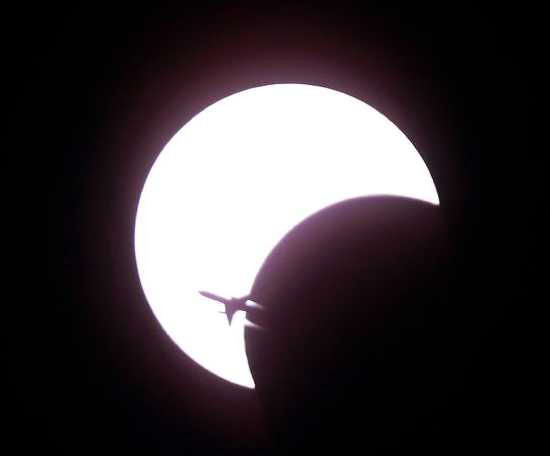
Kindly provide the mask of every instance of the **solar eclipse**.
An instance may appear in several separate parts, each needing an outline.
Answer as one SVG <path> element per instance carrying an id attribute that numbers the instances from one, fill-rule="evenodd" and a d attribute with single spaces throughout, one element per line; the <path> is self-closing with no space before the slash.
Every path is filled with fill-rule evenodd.
<path id="1" fill-rule="evenodd" d="M 428 169 L 412 142 L 386 117 L 362 101 L 328 88 L 302 84 L 277 84 L 253 88 L 231 95 L 213 104 L 195 116 L 165 145 L 150 171 L 140 197 L 135 226 L 135 253 L 141 284 L 151 309 L 168 335 L 189 357 L 214 374 L 228 381 L 250 388 L 254 387 L 244 347 L 245 313 L 237 311 L 230 326 L 221 311 L 224 306 L 198 294 L 201 289 L 228 298 L 248 295 L 257 272 L 270 251 L 286 233 L 310 215 L 334 203 L 356 197 L 380 194 L 406 196 L 439 205 L 438 194 Z"/>

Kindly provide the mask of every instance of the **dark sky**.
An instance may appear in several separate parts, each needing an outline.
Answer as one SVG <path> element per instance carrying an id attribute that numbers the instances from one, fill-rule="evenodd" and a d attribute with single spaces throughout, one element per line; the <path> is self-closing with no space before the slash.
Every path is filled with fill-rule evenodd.
<path id="1" fill-rule="evenodd" d="M 492 445 L 495 429 L 494 363 L 487 341 L 491 339 L 490 308 L 481 296 L 481 156 L 490 153 L 488 130 L 493 114 L 497 82 L 493 74 L 497 19 L 486 12 L 443 4 L 436 9 L 359 7 L 337 3 L 327 8 L 270 4 L 227 6 L 214 2 L 209 6 L 162 9 L 84 6 L 73 9 L 50 11 L 34 47 L 39 63 L 36 78 L 46 97 L 42 105 L 51 136 L 43 150 L 48 199 L 48 243 L 49 293 L 38 379 L 34 379 L 26 394 L 32 424 L 25 425 L 43 448 L 52 448 L 59 454 L 94 454 L 107 451 L 156 455 L 189 454 L 239 454 L 264 448 L 262 420 L 253 392 L 226 384 L 198 367 L 172 344 L 150 312 L 139 285 L 133 251 L 133 223 L 139 195 L 149 169 L 166 142 L 196 113 L 220 98 L 240 90 L 269 83 L 297 82 L 327 86 L 360 98 L 390 118 L 414 143 L 431 171 L 460 248 L 456 281 L 461 282 L 472 316 L 467 358 L 463 367 L 463 406 L 450 418 L 454 431 L 445 430 L 449 446 Z"/>

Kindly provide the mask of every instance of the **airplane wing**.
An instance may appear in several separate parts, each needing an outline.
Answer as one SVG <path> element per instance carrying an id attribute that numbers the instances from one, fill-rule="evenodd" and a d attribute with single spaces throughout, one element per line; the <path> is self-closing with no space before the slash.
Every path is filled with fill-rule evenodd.
<path id="1" fill-rule="evenodd" d="M 226 306 L 226 311 L 225 311 L 229 325 L 231 325 L 233 317 L 236 312 L 237 309 L 231 309 Z"/>

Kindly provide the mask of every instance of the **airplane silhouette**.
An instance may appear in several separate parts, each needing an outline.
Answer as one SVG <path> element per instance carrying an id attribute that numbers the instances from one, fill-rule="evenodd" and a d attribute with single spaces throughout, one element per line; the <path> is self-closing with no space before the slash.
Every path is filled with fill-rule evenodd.
<path id="1" fill-rule="evenodd" d="M 235 298 L 227 299 L 212 293 L 205 291 L 199 291 L 200 294 L 205 297 L 222 303 L 225 305 L 225 312 L 220 312 L 227 314 L 228 324 L 231 325 L 234 314 L 239 310 L 247 311 L 248 309 L 246 303 L 250 298 L 250 294 L 240 298 Z"/>

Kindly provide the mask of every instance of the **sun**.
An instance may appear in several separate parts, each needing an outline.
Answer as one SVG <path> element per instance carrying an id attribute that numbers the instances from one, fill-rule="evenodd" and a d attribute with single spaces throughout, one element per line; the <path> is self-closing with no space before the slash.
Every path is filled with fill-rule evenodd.
<path id="1" fill-rule="evenodd" d="M 278 84 L 258 87 L 233 94 L 213 104 L 192 118 L 166 145 L 151 168 L 140 197 L 135 226 L 135 253 L 141 285 L 151 309 L 169 337 L 191 358 L 210 372 L 228 381 L 250 388 L 254 387 L 244 347 L 245 314 L 237 311 L 230 326 L 221 311 L 224 306 L 200 295 L 199 290 L 205 290 L 228 298 L 248 295 L 259 268 L 272 249 L 287 232 L 310 215 L 327 206 L 350 198 L 379 194 L 405 196 L 439 204 L 439 198 L 432 178 L 422 158 L 412 143 L 390 120 L 367 104 L 351 96 L 328 88 L 302 84 Z"/>

